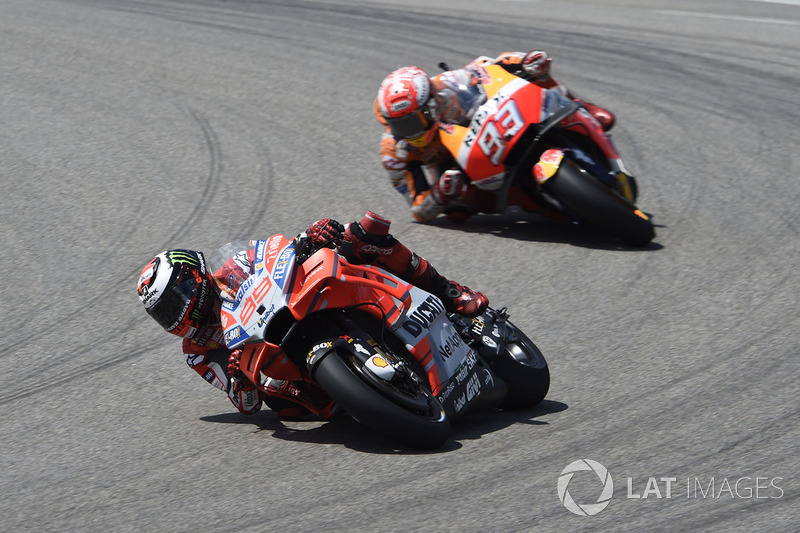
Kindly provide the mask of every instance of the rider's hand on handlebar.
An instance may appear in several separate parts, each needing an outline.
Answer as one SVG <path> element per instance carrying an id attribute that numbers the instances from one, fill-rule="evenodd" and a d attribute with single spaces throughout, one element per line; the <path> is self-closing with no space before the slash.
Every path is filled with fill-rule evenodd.
<path id="1" fill-rule="evenodd" d="M 550 73 L 550 67 L 551 59 L 546 52 L 539 50 L 534 50 L 526 54 L 522 62 L 522 67 L 529 79 L 535 80 L 547 78 Z"/>
<path id="2" fill-rule="evenodd" d="M 459 170 L 451 169 L 443 173 L 439 180 L 439 186 L 442 194 L 449 196 L 456 196 L 460 195 L 462 187 L 465 182 L 464 174 Z"/>
<path id="3" fill-rule="evenodd" d="M 309 241 L 312 245 L 320 247 L 329 247 L 334 248 L 341 244 L 345 228 L 342 224 L 329 218 L 319 220 L 311 225 L 306 232 Z"/>
<path id="4" fill-rule="evenodd" d="M 229 357 L 228 367 L 227 368 L 231 383 L 230 386 L 233 387 L 233 392 L 236 393 L 243 391 L 251 390 L 255 387 L 247 378 L 241 369 L 240 366 L 242 350 L 234 350 Z"/>
<path id="5" fill-rule="evenodd" d="M 441 205 L 447 205 L 451 199 L 461 195 L 466 180 L 462 172 L 456 169 L 451 169 L 444 172 L 431 188 L 431 192 L 435 200 Z"/>

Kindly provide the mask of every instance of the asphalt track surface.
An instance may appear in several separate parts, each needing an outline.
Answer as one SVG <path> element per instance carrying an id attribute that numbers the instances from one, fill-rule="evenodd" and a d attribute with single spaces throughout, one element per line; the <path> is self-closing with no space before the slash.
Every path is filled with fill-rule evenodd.
<path id="1" fill-rule="evenodd" d="M 0 355 L 0 530 L 9 531 L 389 531 L 800 530 L 798 363 L 800 324 L 798 263 L 800 24 L 799 2 L 711 1 L 470 1 L 434 2 L 334 1 L 4 0 L 0 5 L 0 131 L 3 351 Z M 213 248 L 232 239 L 296 233 L 321 216 L 353 221 L 369 208 L 392 218 L 394 233 L 452 277 L 482 290 L 537 342 L 549 360 L 553 383 L 546 402 L 531 412 L 480 414 L 456 423 L 452 439 L 436 453 L 417 453 L 397 447 L 345 417 L 329 422 L 281 423 L 272 413 L 239 416 L 224 396 L 185 366 L 179 344 L 145 315 L 134 292 L 137 275 L 150 256 L 168 247 Z M 614 139 L 641 186 L 640 207 L 656 216 L 658 237 L 647 249 L 625 249 L 598 234 L 525 214 L 477 217 L 462 225 L 412 223 L 404 202 L 387 184 L 376 153 L 380 131 L 370 108 L 380 80 L 393 68 L 413 63 L 435 73 L 439 60 L 460 66 L 476 55 L 543 47 L 554 57 L 554 73 L 577 93 L 618 113 Z M 556 484 L 566 466 L 583 458 L 604 464 L 614 483 L 613 499 L 595 516 L 576 516 L 561 503 Z M 567 490 L 577 503 L 595 503 L 603 485 L 592 472 L 577 472 Z"/>

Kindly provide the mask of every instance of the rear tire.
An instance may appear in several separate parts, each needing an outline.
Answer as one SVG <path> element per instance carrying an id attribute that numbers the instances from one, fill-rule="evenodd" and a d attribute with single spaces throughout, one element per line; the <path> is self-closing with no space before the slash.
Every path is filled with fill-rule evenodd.
<path id="1" fill-rule="evenodd" d="M 543 190 L 554 197 L 571 211 L 591 224 L 600 228 L 609 234 L 621 239 L 628 244 L 639 247 L 647 245 L 655 236 L 655 230 L 651 221 L 636 213 L 642 213 L 635 206 L 619 195 L 609 190 L 578 165 L 565 158 L 556 174 L 543 184 Z"/>
<path id="2" fill-rule="evenodd" d="M 376 377 L 355 357 L 348 353 L 334 352 L 323 357 L 316 366 L 312 377 L 348 414 L 364 425 L 394 440 L 415 448 L 428 450 L 440 447 L 451 435 L 451 426 L 442 406 L 429 390 L 423 386 L 400 389 Z"/>

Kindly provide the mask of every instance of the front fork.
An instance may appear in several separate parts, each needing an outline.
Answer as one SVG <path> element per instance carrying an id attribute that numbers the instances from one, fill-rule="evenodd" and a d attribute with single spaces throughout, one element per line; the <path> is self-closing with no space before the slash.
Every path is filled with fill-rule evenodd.
<path id="1" fill-rule="evenodd" d="M 370 333 L 366 331 L 354 320 L 344 313 L 331 317 L 338 321 L 339 329 L 345 333 L 335 337 L 330 337 L 319 342 L 309 351 L 306 357 L 306 364 L 309 374 L 313 375 L 316 365 L 325 357 L 338 352 L 349 353 L 358 360 L 377 378 L 390 383 L 394 381 L 410 379 L 423 386 L 423 382 L 414 370 L 408 366 L 404 359 L 392 353 L 390 348 L 375 341 Z M 387 331 L 387 335 L 392 334 Z"/>

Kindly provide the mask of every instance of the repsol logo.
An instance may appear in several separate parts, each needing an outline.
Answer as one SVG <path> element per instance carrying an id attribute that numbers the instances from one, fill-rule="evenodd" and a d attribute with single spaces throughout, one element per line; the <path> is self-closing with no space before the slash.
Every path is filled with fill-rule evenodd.
<path id="1" fill-rule="evenodd" d="M 417 338 L 424 330 L 428 329 L 430 325 L 440 314 L 444 312 L 444 308 L 440 300 L 433 296 L 429 296 L 424 302 L 419 305 L 413 313 L 409 314 L 402 326 L 406 331 Z"/>
<path id="2" fill-rule="evenodd" d="M 478 134 L 485 121 L 489 114 L 486 109 L 482 109 L 474 115 L 470 125 L 470 132 L 473 137 Z"/>

